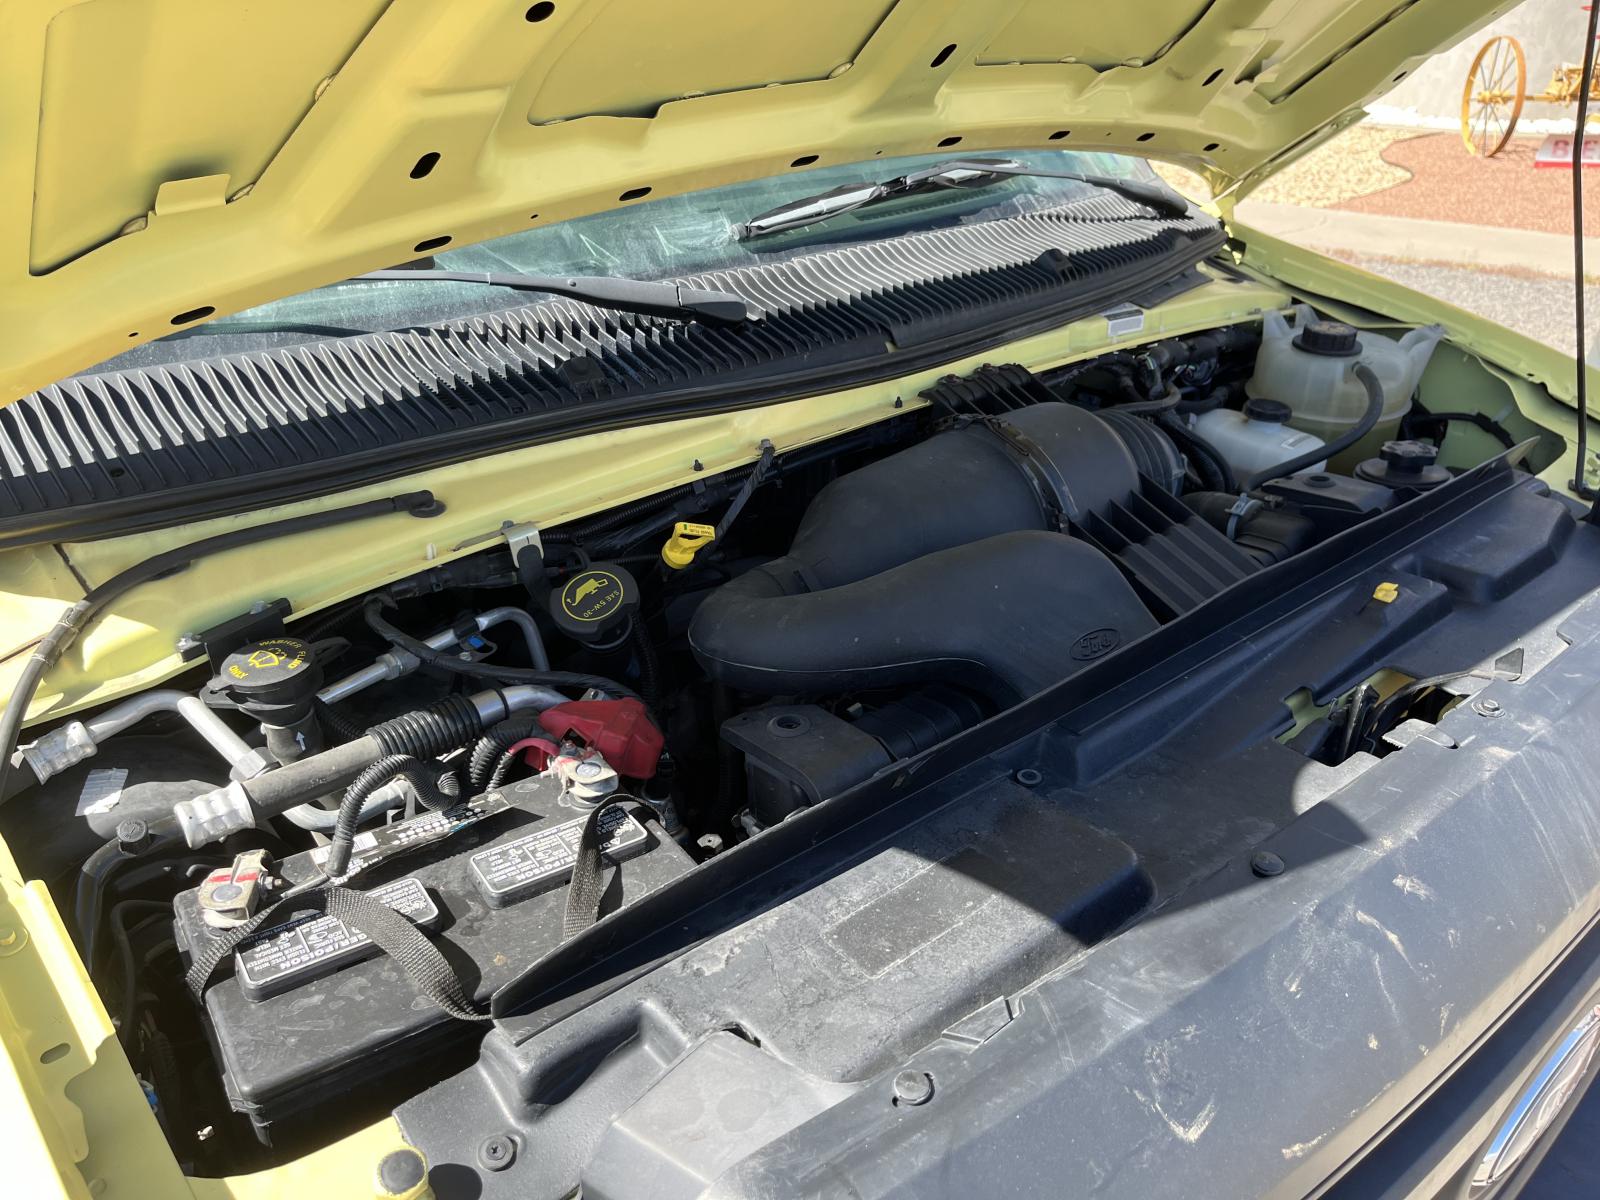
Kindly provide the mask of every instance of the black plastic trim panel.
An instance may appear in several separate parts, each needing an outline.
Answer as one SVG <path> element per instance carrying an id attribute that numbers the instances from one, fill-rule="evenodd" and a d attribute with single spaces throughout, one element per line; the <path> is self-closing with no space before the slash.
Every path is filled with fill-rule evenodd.
<path id="1" fill-rule="evenodd" d="M 684 282 L 739 292 L 762 311 L 761 321 L 732 329 L 632 317 L 558 299 L 448 324 L 323 341 L 147 369 L 89 374 L 62 381 L 0 410 L 0 548 L 54 540 L 85 540 L 276 503 L 588 430 L 763 403 L 904 373 L 1096 311 L 1182 273 L 1222 245 L 1222 230 L 1200 213 L 1175 223 L 1141 219 L 1137 205 L 1105 196 L 997 221 L 831 250 L 766 266 L 700 275 Z"/>

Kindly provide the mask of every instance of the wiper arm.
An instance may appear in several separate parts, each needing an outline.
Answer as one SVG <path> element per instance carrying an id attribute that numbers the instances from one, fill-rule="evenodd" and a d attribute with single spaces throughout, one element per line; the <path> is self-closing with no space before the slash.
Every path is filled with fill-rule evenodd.
<path id="1" fill-rule="evenodd" d="M 942 189 L 972 189 L 990 186 L 1013 177 L 1057 178 L 1075 181 L 1115 193 L 1154 209 L 1163 217 L 1178 218 L 1188 215 L 1188 202 L 1164 186 L 1138 180 L 1033 167 L 1011 160 L 970 159 L 949 161 L 879 182 L 848 185 L 779 206 L 734 227 L 736 239 L 743 241 L 807 226 L 850 212 L 898 198 Z"/>
<path id="2" fill-rule="evenodd" d="M 608 310 L 686 320 L 699 320 L 722 324 L 739 324 L 754 320 L 756 315 L 742 297 L 726 292 L 690 287 L 670 282 L 642 281 L 623 277 L 593 276 L 562 277 L 493 272 L 394 269 L 370 272 L 342 282 L 350 283 L 410 281 L 439 281 L 478 284 L 527 292 L 560 295 Z"/>

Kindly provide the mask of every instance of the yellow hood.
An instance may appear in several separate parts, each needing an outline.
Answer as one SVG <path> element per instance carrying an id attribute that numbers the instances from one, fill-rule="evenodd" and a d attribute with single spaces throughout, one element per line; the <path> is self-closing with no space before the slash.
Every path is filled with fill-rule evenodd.
<path id="1" fill-rule="evenodd" d="M 960 152 L 1040 146 L 1126 151 L 1185 164 L 1234 195 L 1362 115 L 1362 107 L 1431 54 L 1488 21 L 1504 0 L 819 0 L 794 5 L 755 0 L 455 0 L 13 0 L 0 6 L 0 168 L 6 210 L 0 224 L 0 404 L 178 327 L 413 257 L 420 243 L 459 245 L 623 203 L 797 169 L 960 145 Z"/>

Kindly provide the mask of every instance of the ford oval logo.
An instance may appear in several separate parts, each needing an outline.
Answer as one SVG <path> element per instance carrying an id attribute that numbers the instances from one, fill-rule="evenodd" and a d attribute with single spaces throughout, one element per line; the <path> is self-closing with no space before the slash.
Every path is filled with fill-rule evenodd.
<path id="1" fill-rule="evenodd" d="M 1072 657 L 1077 660 L 1090 660 L 1100 657 L 1116 648 L 1120 642 L 1120 636 L 1117 630 L 1110 628 L 1101 628 L 1089 632 L 1079 637 L 1073 645 L 1070 652 Z"/>
<path id="2" fill-rule="evenodd" d="M 1490 1142 L 1479 1163 L 1472 1180 L 1474 1194 L 1499 1182 L 1521 1161 L 1572 1100 L 1600 1048 L 1600 1007 L 1596 1007 L 1562 1040 L 1518 1099 Z"/>

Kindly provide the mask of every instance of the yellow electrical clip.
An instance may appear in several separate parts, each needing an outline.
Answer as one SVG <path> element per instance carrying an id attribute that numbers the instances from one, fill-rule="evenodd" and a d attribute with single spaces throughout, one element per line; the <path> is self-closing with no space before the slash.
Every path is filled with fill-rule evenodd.
<path id="1" fill-rule="evenodd" d="M 698 552 L 714 540 L 716 531 L 714 526 L 683 521 L 675 524 L 673 532 L 661 551 L 662 560 L 673 570 L 680 570 L 690 565 Z"/>
<path id="2" fill-rule="evenodd" d="M 1393 603 L 1399 596 L 1399 587 L 1397 583 L 1388 581 L 1378 584 L 1373 593 L 1373 599 L 1386 604 Z"/>

